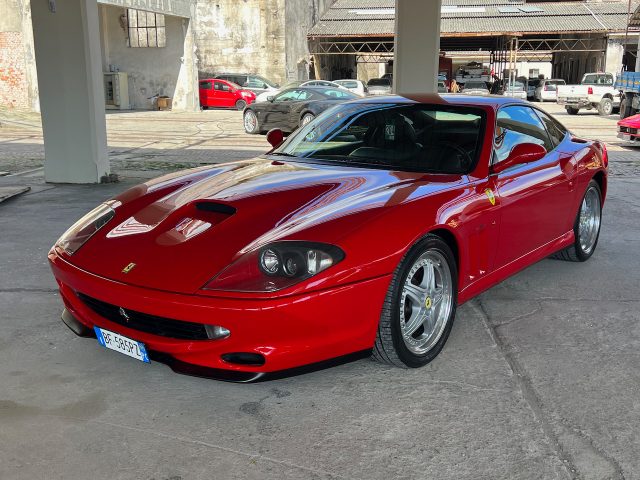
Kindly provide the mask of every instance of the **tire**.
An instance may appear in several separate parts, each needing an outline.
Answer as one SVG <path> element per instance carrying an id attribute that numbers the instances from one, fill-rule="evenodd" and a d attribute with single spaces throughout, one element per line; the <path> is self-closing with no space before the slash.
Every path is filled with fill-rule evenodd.
<path id="1" fill-rule="evenodd" d="M 236 109 L 242 111 L 240 110 L 244 110 L 244 109 L 247 105 L 246 101 L 242 100 L 238 100 L 235 104 Z"/>
<path id="2" fill-rule="evenodd" d="M 306 125 L 315 118 L 315 115 L 309 112 L 307 113 L 305 113 L 301 118 L 300 123 L 300 127 L 302 127 Z"/>
<path id="3" fill-rule="evenodd" d="M 601 224 L 602 202 L 602 197 L 600 188 L 598 184 L 595 180 L 591 180 L 586 190 L 580 205 L 573 228 L 575 239 L 573 245 L 553 255 L 553 258 L 568 261 L 583 262 L 589 259 L 595 250 L 598 242 Z M 594 217 L 589 217 L 588 211 L 593 211 Z"/>
<path id="4" fill-rule="evenodd" d="M 202 108 L 201 106 L 202 110 L 208 110 L 209 107 L 207 106 L 202 106 Z"/>
<path id="5" fill-rule="evenodd" d="M 621 120 L 625 118 L 627 118 L 628 115 L 626 111 L 626 99 L 625 99 L 621 101 L 619 109 L 619 116 Z"/>
<path id="6" fill-rule="evenodd" d="M 243 117 L 243 122 L 244 128 L 246 133 L 251 134 L 259 134 L 260 130 L 259 120 L 258 122 L 257 116 L 253 110 L 245 110 Z"/>
<path id="7" fill-rule="evenodd" d="M 612 114 L 613 112 L 613 103 L 611 99 L 607 98 L 602 98 L 600 102 L 597 106 L 597 110 L 600 116 L 607 116 Z"/>
<path id="8" fill-rule="evenodd" d="M 572 107 L 568 107 L 568 105 L 565 109 L 569 115 L 577 115 L 579 111 L 579 109 Z"/>
<path id="9" fill-rule="evenodd" d="M 401 261 L 395 271 L 384 302 L 372 355 L 375 360 L 402 368 L 417 368 L 428 364 L 439 354 L 447 340 L 454 321 L 457 303 L 457 293 L 458 278 L 456 262 L 452 252 L 448 245 L 438 236 L 429 234 L 411 248 Z M 406 326 L 414 332 L 405 337 L 402 332 Z M 418 302 L 412 299 L 419 291 L 421 295 Z M 434 273 L 433 277 L 427 276 L 429 270 Z M 430 313 L 431 320 L 423 316 Z M 440 289 L 440 301 L 436 300 Z M 429 278 L 436 279 L 433 283 L 429 282 Z M 413 287 L 409 292 L 408 283 Z M 426 329 L 431 327 L 431 333 Z M 415 323 L 411 324 L 413 318 Z"/>

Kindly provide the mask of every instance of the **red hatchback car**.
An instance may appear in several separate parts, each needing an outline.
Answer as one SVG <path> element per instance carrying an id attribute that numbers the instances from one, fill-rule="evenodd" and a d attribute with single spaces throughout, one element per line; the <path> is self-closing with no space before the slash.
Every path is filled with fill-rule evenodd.
<path id="1" fill-rule="evenodd" d="M 205 79 L 199 81 L 199 90 L 200 104 L 203 109 L 211 107 L 228 107 L 242 110 L 248 105 L 255 101 L 256 95 L 252 91 L 244 89 L 235 83 L 219 79 Z"/>
<path id="2" fill-rule="evenodd" d="M 547 113 L 523 101 L 506 97 L 479 97 L 456 95 L 428 95 L 412 97 L 374 97 L 338 104 L 299 129 L 265 156 L 179 172 L 136 186 L 94 209 L 64 233 L 48 254 L 64 303 L 63 321 L 78 335 L 97 337 L 100 345 L 143 361 L 158 359 L 180 372 L 244 381 L 255 380 L 267 374 L 368 350 L 380 361 L 401 367 L 419 367 L 433 360 L 444 347 L 455 317 L 456 307 L 524 268 L 551 255 L 570 261 L 585 261 L 594 253 L 599 237 L 602 208 L 606 196 L 608 159 L 604 144 L 576 137 Z"/>

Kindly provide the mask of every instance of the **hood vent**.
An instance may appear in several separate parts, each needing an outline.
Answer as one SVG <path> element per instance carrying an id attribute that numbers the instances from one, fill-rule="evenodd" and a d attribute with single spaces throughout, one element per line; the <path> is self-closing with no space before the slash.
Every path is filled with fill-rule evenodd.
<path id="1" fill-rule="evenodd" d="M 232 207 L 228 205 L 219 203 L 211 202 L 196 202 L 195 206 L 197 210 L 209 212 L 219 213 L 227 215 L 232 215 L 236 213 L 236 208 Z"/>

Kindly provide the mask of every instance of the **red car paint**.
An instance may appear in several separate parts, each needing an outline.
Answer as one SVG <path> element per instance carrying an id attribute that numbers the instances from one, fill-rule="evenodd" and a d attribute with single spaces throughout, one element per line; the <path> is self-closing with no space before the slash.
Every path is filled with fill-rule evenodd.
<path id="1" fill-rule="evenodd" d="M 617 125 L 618 127 L 618 138 L 620 138 L 627 141 L 634 142 L 640 141 L 640 114 L 637 114 L 618 121 Z"/>
<path id="2" fill-rule="evenodd" d="M 592 177 L 600 181 L 604 203 L 607 178 L 606 150 L 602 144 L 566 135 L 561 144 L 542 159 L 491 175 L 489 169 L 497 110 L 505 105 L 526 103 L 510 98 L 423 95 L 386 101 L 471 105 L 486 111 L 487 121 L 479 162 L 468 175 L 427 174 L 298 162 L 282 157 L 266 157 L 180 172 L 139 185 L 116 197 L 115 217 L 71 257 L 55 246 L 48 255 L 66 307 L 85 326 L 97 325 L 145 343 L 150 350 L 161 352 L 190 365 L 245 372 L 271 372 L 312 363 L 373 347 L 382 306 L 393 272 L 408 249 L 429 231 L 454 241 L 459 273 L 459 304 L 464 302 L 524 268 L 574 243 L 573 223 L 583 195 Z M 205 285 L 218 273 L 257 246 L 284 239 L 323 242 L 338 246 L 345 254 L 345 259 L 318 275 L 279 291 L 258 293 L 206 290 Z M 186 341 L 157 336 L 123 327 L 96 314 L 79 299 L 78 292 L 126 309 L 179 320 L 223 326 L 231 331 L 229 338 L 206 341 Z M 220 356 L 229 352 L 256 352 L 266 357 L 262 367 L 226 363 Z M 211 224 L 207 231 L 190 239 L 176 228 L 186 219 Z M 235 207 L 234 215 L 197 211 L 194 205 L 202 200 Z M 134 261 L 137 267 L 125 275 L 122 268 Z M 381 99 L 366 99 L 357 101 L 379 103 Z"/>
<path id="3" fill-rule="evenodd" d="M 243 104 L 248 105 L 254 102 L 256 98 L 255 93 L 249 90 L 243 89 L 238 85 L 228 81 L 219 79 L 204 79 L 199 81 L 199 89 L 200 105 L 205 108 L 212 107 L 227 107 L 238 108 Z"/>

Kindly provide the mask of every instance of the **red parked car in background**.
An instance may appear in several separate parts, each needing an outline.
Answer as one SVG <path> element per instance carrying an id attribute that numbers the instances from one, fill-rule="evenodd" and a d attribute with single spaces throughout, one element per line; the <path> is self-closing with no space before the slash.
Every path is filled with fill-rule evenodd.
<path id="1" fill-rule="evenodd" d="M 203 109 L 211 107 L 234 107 L 239 110 L 243 110 L 247 105 L 253 103 L 257 96 L 250 90 L 244 89 L 235 83 L 219 79 L 204 79 L 199 81 L 199 90 L 200 104 Z"/>

